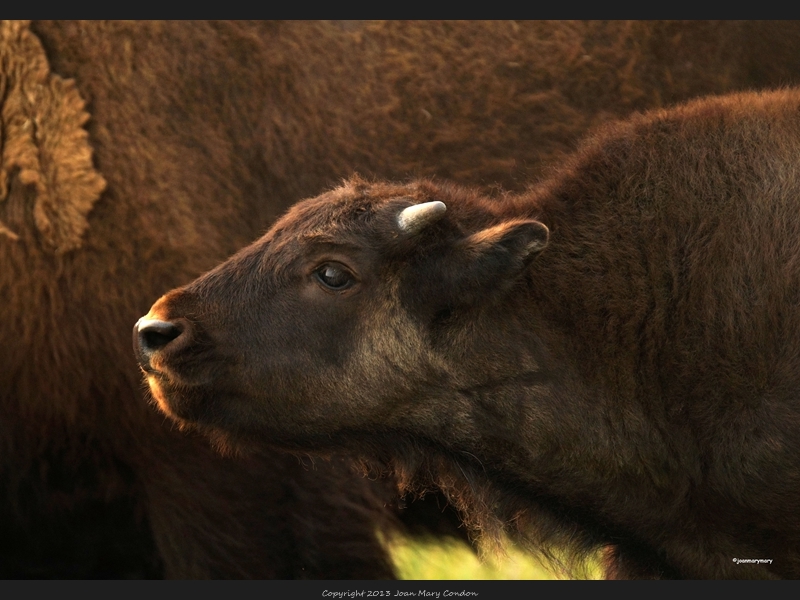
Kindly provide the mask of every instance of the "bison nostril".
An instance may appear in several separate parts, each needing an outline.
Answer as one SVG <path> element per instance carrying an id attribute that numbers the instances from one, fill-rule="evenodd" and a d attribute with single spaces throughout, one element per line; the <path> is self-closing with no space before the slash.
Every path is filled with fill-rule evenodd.
<path id="1" fill-rule="evenodd" d="M 142 351 L 146 353 L 151 353 L 164 347 L 179 336 L 183 331 L 173 323 L 152 319 L 141 319 L 137 324 L 138 342 Z"/>

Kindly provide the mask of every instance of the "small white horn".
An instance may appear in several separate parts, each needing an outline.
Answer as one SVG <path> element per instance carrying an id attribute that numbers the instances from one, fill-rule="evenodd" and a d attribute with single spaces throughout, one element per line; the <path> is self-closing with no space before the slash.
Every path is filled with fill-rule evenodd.
<path id="1" fill-rule="evenodd" d="M 398 214 L 397 219 L 398 226 L 401 231 L 408 234 L 415 234 L 419 232 L 428 225 L 442 218 L 446 211 L 446 205 L 440 201 L 432 201 L 410 206 L 404 209 Z"/>

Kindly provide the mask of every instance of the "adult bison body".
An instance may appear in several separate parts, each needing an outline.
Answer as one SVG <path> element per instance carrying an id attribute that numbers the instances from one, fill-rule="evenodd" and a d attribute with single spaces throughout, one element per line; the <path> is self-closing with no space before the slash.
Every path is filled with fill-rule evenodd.
<path id="1" fill-rule="evenodd" d="M 461 183 L 520 189 L 591 126 L 632 110 L 663 105 L 702 94 L 798 80 L 798 23 L 742 22 L 112 22 L 36 21 L 0 23 L 0 506 L 0 574 L 4 577 L 384 577 L 391 572 L 374 532 L 386 519 L 383 490 L 351 476 L 337 462 L 306 470 L 293 459 L 272 452 L 236 461 L 218 458 L 204 439 L 183 436 L 142 400 L 141 378 L 130 351 L 129 327 L 162 293 L 192 280 L 259 235 L 294 201 L 315 194 L 356 171 L 398 178 L 411 174 L 448 177 Z"/>
<path id="2" fill-rule="evenodd" d="M 475 190 L 423 180 L 406 184 L 370 183 L 360 178 L 290 209 L 264 237 L 192 283 L 163 296 L 133 330 L 137 355 L 158 406 L 179 423 L 201 430 L 223 445 L 258 442 L 298 452 L 348 451 L 377 458 L 412 478 L 430 473 L 477 526 L 524 523 L 526 534 L 567 542 L 578 552 L 605 545 L 613 548 L 612 574 L 629 577 L 766 578 L 800 576 L 800 197 L 800 90 L 718 96 L 634 117 L 595 134 L 552 177 L 524 193 L 490 198 Z"/>

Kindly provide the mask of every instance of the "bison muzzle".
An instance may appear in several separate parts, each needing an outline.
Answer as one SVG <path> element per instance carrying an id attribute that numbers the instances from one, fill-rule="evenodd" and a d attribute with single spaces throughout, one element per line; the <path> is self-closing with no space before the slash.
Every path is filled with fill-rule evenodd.
<path id="1" fill-rule="evenodd" d="M 508 527 L 512 523 L 532 539 L 568 543 L 577 554 L 606 546 L 613 577 L 800 578 L 800 91 L 784 90 L 710 98 L 634 117 L 597 132 L 549 178 L 522 194 L 488 197 L 477 191 L 428 180 L 397 184 L 352 179 L 340 187 L 294 206 L 259 240 L 192 283 L 161 298 L 134 331 L 136 351 L 156 402 L 175 421 L 232 444 L 263 443 L 298 452 L 323 453 L 342 450 L 372 457 L 409 477 L 438 483 L 474 525 Z"/>

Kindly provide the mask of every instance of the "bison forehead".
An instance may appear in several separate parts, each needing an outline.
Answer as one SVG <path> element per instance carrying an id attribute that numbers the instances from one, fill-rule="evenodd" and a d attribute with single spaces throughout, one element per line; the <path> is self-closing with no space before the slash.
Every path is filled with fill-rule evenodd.
<path id="1" fill-rule="evenodd" d="M 296 242 L 308 243 L 353 244 L 359 245 L 375 237 L 395 237 L 396 221 L 391 218 L 403 209 L 426 199 L 416 189 L 398 186 L 377 185 L 356 188 L 348 184 L 320 196 L 305 200 L 293 206 L 273 227 L 263 239 L 270 242 L 270 251 L 274 251 Z"/>

